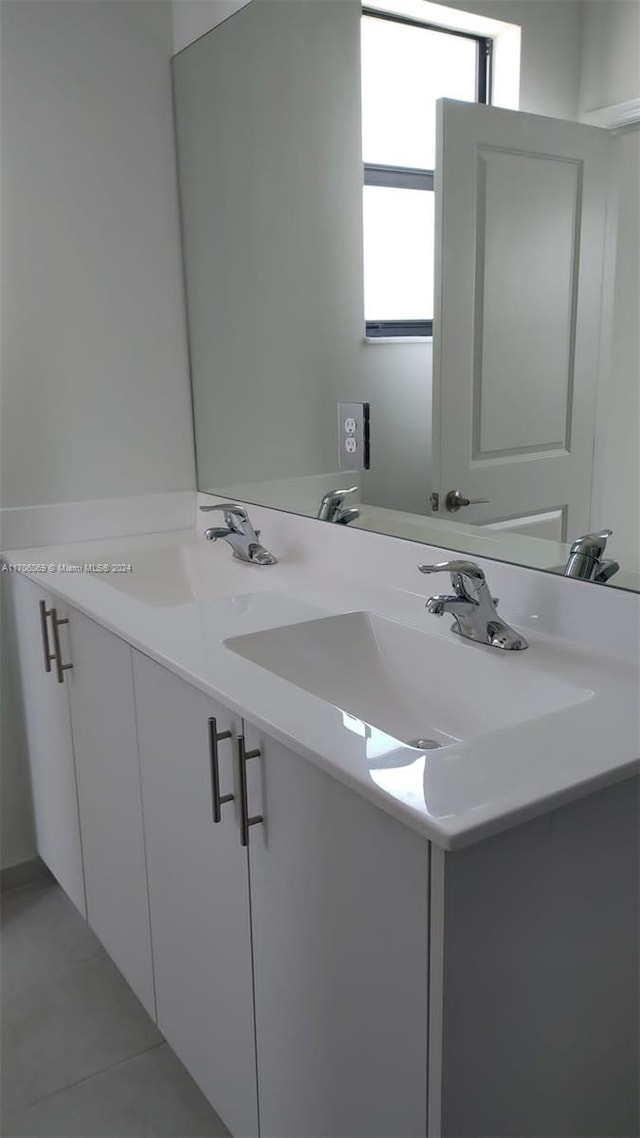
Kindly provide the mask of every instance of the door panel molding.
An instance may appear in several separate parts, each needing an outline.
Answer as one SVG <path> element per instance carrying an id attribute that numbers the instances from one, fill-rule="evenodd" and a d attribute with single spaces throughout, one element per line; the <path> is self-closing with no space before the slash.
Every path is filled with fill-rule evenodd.
<path id="1" fill-rule="evenodd" d="M 432 484 L 442 497 L 450 486 L 462 486 L 466 497 L 479 501 L 465 513 L 465 521 L 482 525 L 497 517 L 534 516 L 559 502 L 565 503 L 569 530 L 589 529 L 602 298 L 602 280 L 610 141 L 609 133 L 592 127 L 502 109 L 441 100 L 438 106 L 438 150 L 436 174 L 436 288 L 433 384 Z"/>

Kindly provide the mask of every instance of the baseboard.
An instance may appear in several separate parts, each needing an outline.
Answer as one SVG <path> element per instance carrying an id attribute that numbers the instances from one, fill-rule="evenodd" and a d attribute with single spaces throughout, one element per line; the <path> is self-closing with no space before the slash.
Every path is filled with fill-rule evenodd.
<path id="1" fill-rule="evenodd" d="M 0 894 L 29 885 L 54 881 L 53 876 L 41 858 L 37 857 L 0 870 Z"/>

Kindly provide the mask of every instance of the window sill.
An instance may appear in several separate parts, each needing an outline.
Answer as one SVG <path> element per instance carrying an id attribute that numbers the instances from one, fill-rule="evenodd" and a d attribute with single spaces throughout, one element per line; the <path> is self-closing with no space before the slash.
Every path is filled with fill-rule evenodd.
<path id="1" fill-rule="evenodd" d="M 366 345 L 378 345 L 420 343 L 425 344 L 433 342 L 433 337 L 429 336 L 421 337 L 417 336 L 409 337 L 367 337 L 365 336 L 362 341 Z"/>

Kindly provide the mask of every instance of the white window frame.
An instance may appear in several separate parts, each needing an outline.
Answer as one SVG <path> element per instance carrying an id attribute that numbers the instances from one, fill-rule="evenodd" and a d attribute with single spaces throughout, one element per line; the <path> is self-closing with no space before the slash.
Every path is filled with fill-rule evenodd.
<path id="1" fill-rule="evenodd" d="M 390 0 L 378 9 L 374 1 L 362 7 L 362 15 L 430 29 L 437 32 L 461 35 L 484 45 L 478 52 L 484 51 L 485 74 L 481 76 L 480 55 L 477 71 L 477 101 L 510 109 L 519 109 L 520 57 L 521 27 L 422 0 Z M 433 320 L 381 320 L 365 320 L 365 342 L 372 343 L 431 339 L 433 332 Z M 364 185 L 389 186 L 433 191 L 434 171 L 385 166 L 364 162 Z"/>

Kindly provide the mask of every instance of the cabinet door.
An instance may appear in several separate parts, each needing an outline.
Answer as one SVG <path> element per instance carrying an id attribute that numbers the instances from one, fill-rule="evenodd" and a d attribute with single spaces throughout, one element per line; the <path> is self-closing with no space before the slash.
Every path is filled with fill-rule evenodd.
<path id="1" fill-rule="evenodd" d="M 395 1138 L 426 1135 L 428 878 L 429 844 L 353 792 L 247 724 L 245 735 L 247 751 L 259 748 L 262 756 L 247 760 L 249 815 L 264 815 L 264 822 L 249 829 L 259 1094 L 262 1138 L 345 1138 Z"/>
<path id="2" fill-rule="evenodd" d="M 233 716 L 161 666 L 133 652 L 158 1017 L 160 1029 L 233 1134 L 247 1138 L 258 1133 L 249 894 L 247 852 L 240 844 L 234 739 L 236 723 Z M 218 732 L 232 731 L 232 737 L 218 742 L 221 797 L 233 794 L 234 800 L 222 803 L 220 823 L 213 820 L 213 768 L 209 734 L 209 719 L 215 718 Z"/>
<path id="3" fill-rule="evenodd" d="M 71 609 L 69 633 L 73 670 L 67 673 L 76 766 L 87 901 L 87 920 L 149 1013 L 155 1017 L 155 1008 L 143 829 L 131 652 L 127 644 L 82 614 Z"/>
<path id="4" fill-rule="evenodd" d="M 46 659 L 55 655 L 53 620 L 68 617 L 64 607 L 47 592 L 17 573 L 12 579 L 20 667 L 38 852 L 78 909 L 86 916 L 86 910 L 76 780 L 67 690 L 69 670 L 60 673 L 64 682 L 59 683 L 55 659 Z M 69 649 L 67 627 L 63 625 L 58 631 L 60 650 L 68 661 Z"/>

